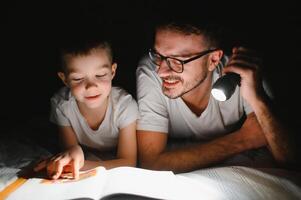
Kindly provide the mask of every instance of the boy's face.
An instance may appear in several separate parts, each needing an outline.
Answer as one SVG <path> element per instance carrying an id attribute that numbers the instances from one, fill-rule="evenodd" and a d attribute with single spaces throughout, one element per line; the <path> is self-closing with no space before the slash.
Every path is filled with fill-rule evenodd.
<path id="1" fill-rule="evenodd" d="M 107 99 L 110 93 L 111 89 L 111 82 L 115 74 L 116 67 L 117 67 L 116 63 L 112 64 L 110 61 L 106 51 L 103 49 L 98 49 L 92 51 L 89 55 L 81 56 L 69 57 L 67 60 L 67 72 L 65 73 L 59 72 L 59 76 L 68 87 L 70 87 L 72 95 L 74 96 L 78 103 L 88 108 L 96 108 L 101 106 Z"/>

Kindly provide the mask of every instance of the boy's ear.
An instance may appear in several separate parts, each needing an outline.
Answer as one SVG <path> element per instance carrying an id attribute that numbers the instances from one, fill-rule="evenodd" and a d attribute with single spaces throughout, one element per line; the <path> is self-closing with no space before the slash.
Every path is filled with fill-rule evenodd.
<path id="1" fill-rule="evenodd" d="M 212 51 L 212 55 L 211 53 L 209 60 L 210 59 L 209 63 L 210 61 L 209 67 L 209 69 L 208 67 L 209 71 L 213 71 L 216 67 L 220 61 L 223 55 L 223 51 L 221 50 L 217 50 L 213 52 Z"/>
<path id="2" fill-rule="evenodd" d="M 112 79 L 113 79 L 116 73 L 117 65 L 117 63 L 113 63 L 112 66 Z"/>
<path id="3" fill-rule="evenodd" d="M 66 86 L 68 86 L 66 79 L 65 73 L 61 72 L 59 72 L 57 73 L 59 77 Z"/>

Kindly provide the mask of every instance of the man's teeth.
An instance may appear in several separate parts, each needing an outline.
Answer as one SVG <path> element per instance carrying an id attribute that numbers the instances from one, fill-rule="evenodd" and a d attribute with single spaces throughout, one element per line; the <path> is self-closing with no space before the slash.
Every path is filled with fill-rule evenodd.
<path id="1" fill-rule="evenodd" d="M 176 83 L 178 81 L 176 80 L 164 80 L 165 82 L 170 83 Z"/>

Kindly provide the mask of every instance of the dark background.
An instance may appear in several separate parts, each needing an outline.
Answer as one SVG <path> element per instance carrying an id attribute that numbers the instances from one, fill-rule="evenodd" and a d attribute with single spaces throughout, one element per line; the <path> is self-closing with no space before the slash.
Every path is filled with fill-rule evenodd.
<path id="1" fill-rule="evenodd" d="M 152 29 L 157 16 L 187 16 L 197 19 L 207 19 L 221 24 L 224 28 L 224 45 L 226 52 L 235 44 L 240 44 L 257 50 L 264 57 L 264 65 L 263 72 L 269 81 L 275 96 L 277 104 L 289 126 L 299 129 L 300 115 L 299 100 L 294 96 L 300 91 L 299 86 L 300 51 L 301 19 L 297 1 L 267 2 L 259 1 L 146 1 L 63 1 L 59 2 L 49 1 L 32 2 L 22 1 L 11 1 L 7 4 L 1 6 L 2 14 L 1 21 L 1 74 L 0 83 L 1 89 L 0 136 L 33 138 L 39 141 L 43 141 L 52 134 L 52 129 L 48 128 L 49 99 L 58 88 L 62 86 L 56 74 L 58 67 L 58 49 L 65 38 L 78 34 L 96 30 L 100 31 L 106 30 L 112 37 L 118 69 L 114 84 L 121 86 L 135 96 L 135 70 L 139 59 L 151 45 Z"/>

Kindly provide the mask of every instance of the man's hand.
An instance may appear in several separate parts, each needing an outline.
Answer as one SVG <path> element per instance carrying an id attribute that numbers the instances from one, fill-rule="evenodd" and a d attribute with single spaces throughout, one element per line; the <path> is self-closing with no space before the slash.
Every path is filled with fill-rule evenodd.
<path id="1" fill-rule="evenodd" d="M 228 64 L 226 66 L 223 71 L 224 73 L 229 72 L 233 72 L 239 74 L 241 78 L 240 88 L 241 94 L 251 105 L 256 99 L 257 98 L 261 96 L 262 89 L 263 91 L 261 77 L 259 73 L 261 61 L 261 59 L 253 52 L 252 51 L 242 47 L 237 47 L 239 48 L 233 48 L 233 53 L 229 60 Z"/>
<path id="2" fill-rule="evenodd" d="M 47 169 L 47 175 L 52 179 L 57 179 L 63 175 L 65 173 L 70 173 L 70 171 L 73 175 L 73 178 L 78 179 L 79 175 L 79 171 L 80 169 L 84 164 L 84 155 L 82 149 L 79 145 L 77 145 L 70 148 L 64 152 L 58 154 L 48 159 L 44 160 L 37 165 L 34 169 L 34 171 L 39 171 L 43 169 Z"/>

